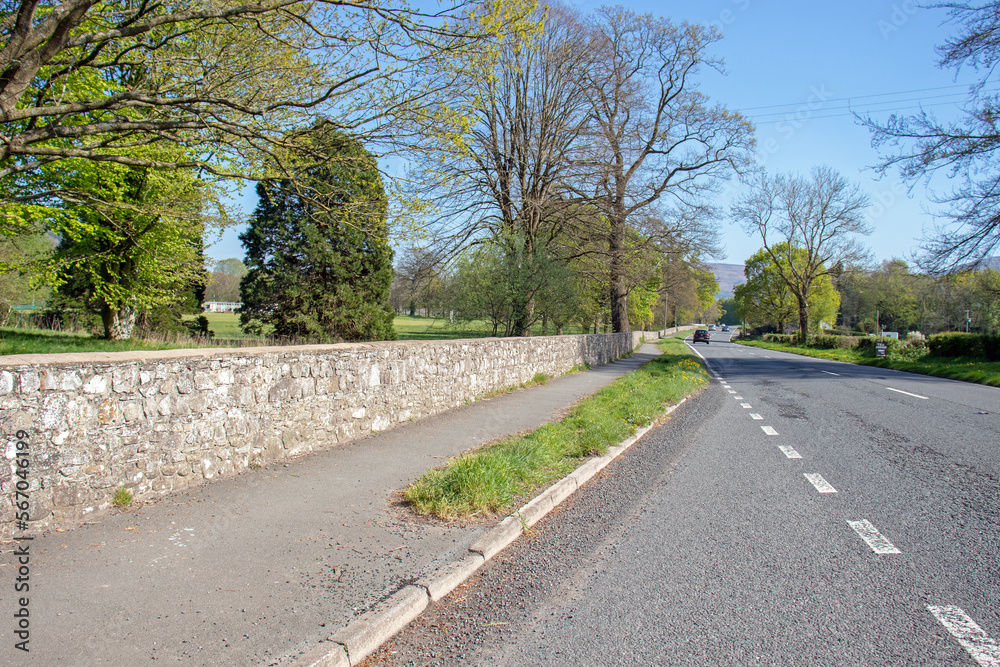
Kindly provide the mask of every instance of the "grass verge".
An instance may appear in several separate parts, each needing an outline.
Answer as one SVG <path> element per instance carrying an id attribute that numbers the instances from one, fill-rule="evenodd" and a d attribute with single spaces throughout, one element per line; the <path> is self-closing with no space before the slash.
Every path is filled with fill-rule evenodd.
<path id="1" fill-rule="evenodd" d="M 562 421 L 547 424 L 530 433 L 506 438 L 476 451 L 456 457 L 446 467 L 429 471 L 405 490 L 405 497 L 416 513 L 448 519 L 509 513 L 518 499 L 529 495 L 576 468 L 584 458 L 606 452 L 608 447 L 618 443 L 663 414 L 666 405 L 677 401 L 708 382 L 707 374 L 681 340 L 667 339 L 660 342 L 664 354 L 578 403 Z"/>
<path id="2" fill-rule="evenodd" d="M 960 358 L 925 357 L 915 360 L 875 358 L 861 351 L 845 349 L 822 350 L 755 340 L 742 340 L 741 344 L 778 351 L 788 352 L 800 355 L 916 373 L 1000 387 L 1000 362 L 991 362 L 980 359 Z"/>

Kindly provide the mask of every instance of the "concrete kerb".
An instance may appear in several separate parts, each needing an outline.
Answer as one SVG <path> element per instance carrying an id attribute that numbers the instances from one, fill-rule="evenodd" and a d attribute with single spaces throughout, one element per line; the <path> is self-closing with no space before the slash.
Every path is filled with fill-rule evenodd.
<path id="1" fill-rule="evenodd" d="M 431 601 L 438 601 L 471 576 L 486 562 L 518 538 L 526 526 L 533 525 L 627 449 L 653 427 L 649 426 L 638 429 L 634 435 L 609 450 L 607 454 L 590 460 L 554 484 L 506 518 L 469 548 L 470 554 L 462 560 L 443 566 L 431 574 L 404 588 L 330 637 L 328 641 L 319 645 L 294 661 L 292 667 L 351 667 L 358 664 L 420 615 Z M 664 416 L 668 415 L 685 402 L 686 398 L 668 408 Z"/>

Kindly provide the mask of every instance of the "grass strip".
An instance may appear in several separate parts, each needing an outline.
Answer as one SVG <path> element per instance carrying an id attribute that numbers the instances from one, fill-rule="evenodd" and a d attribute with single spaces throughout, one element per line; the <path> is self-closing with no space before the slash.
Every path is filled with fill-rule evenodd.
<path id="1" fill-rule="evenodd" d="M 416 513 L 448 519 L 509 513 L 518 499 L 528 495 L 575 469 L 583 459 L 606 452 L 608 447 L 618 443 L 663 414 L 667 406 L 708 383 L 708 375 L 681 340 L 667 339 L 660 342 L 664 354 L 578 403 L 562 421 L 547 424 L 530 433 L 506 438 L 483 448 L 454 458 L 446 467 L 429 471 L 405 490 L 405 497 Z"/>
<path id="2" fill-rule="evenodd" d="M 992 386 L 1000 386 L 1000 363 L 971 358 L 947 358 L 926 356 L 916 360 L 898 359 L 874 358 L 861 351 L 846 349 L 817 349 L 756 340 L 740 340 L 741 344 L 761 348 L 832 360 L 947 378 Z"/>

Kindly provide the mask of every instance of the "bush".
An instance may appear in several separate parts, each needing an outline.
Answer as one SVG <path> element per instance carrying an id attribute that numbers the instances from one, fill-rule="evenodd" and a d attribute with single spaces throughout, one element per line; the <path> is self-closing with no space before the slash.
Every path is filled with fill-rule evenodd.
<path id="1" fill-rule="evenodd" d="M 787 334 L 770 333 L 764 334 L 763 339 L 766 342 L 770 342 L 788 345 L 795 343 L 797 338 L 795 334 Z"/>
<path id="2" fill-rule="evenodd" d="M 923 339 L 912 339 L 905 341 L 894 341 L 896 344 L 889 346 L 888 353 L 889 358 L 896 360 L 915 361 L 922 358 L 928 354 L 927 342 Z"/>
<path id="3" fill-rule="evenodd" d="M 947 332 L 933 335 L 927 341 L 927 345 L 930 355 L 942 357 L 964 357 L 983 358 L 989 361 L 1000 361 L 1000 336 L 959 332 Z"/>
<path id="4" fill-rule="evenodd" d="M 809 346 L 820 349 L 855 349 L 860 338 L 854 336 L 840 335 L 817 335 L 810 340 Z"/>

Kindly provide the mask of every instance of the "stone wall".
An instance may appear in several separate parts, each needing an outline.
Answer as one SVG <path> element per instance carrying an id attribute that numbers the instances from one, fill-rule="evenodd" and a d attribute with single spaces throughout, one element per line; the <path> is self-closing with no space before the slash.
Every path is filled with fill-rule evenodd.
<path id="1" fill-rule="evenodd" d="M 27 471 L 29 529 L 71 524 L 109 506 L 115 489 L 123 484 L 139 497 L 168 493 L 254 466 L 346 442 L 363 434 L 425 417 L 532 379 L 538 372 L 556 376 L 580 364 L 600 365 L 621 357 L 642 342 L 643 333 L 590 335 L 424 342 L 420 341 L 261 348 L 176 350 L 152 352 L 0 356 L 0 423 L 7 464 L 0 478 L 0 537 L 9 537 L 16 532 L 17 432 L 26 433 L 30 465 Z"/>

